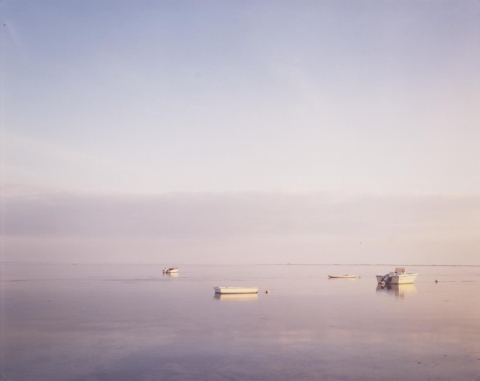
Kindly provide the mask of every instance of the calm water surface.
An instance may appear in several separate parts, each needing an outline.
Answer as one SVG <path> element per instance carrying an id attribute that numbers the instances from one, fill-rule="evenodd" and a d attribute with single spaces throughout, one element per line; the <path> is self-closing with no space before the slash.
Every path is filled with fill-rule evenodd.
<path id="1" fill-rule="evenodd" d="M 480 267 L 414 267 L 420 274 L 414 286 L 378 289 L 374 274 L 392 271 L 392 267 L 374 266 L 263 265 L 258 266 L 181 266 L 179 276 L 162 275 L 159 265 L 110 265 L 2 264 L 0 367 L 2 373 L 9 381 L 104 380 L 421 380 L 474 380 L 480 372 Z M 215 298 L 212 286 L 259 286 L 261 291 L 257 297 Z M 360 275 L 361 279 L 327 279 L 327 273 Z"/>

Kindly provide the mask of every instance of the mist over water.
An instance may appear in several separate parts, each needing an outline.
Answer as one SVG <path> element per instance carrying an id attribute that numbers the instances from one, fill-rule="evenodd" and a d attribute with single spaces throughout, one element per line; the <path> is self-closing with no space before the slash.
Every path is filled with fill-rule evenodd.
<path id="1" fill-rule="evenodd" d="M 473 380 L 480 371 L 480 307 L 477 302 L 480 289 L 480 268 L 447 266 L 406 268 L 420 273 L 415 284 L 380 289 L 374 276 L 394 269 L 383 266 L 262 265 L 250 266 L 181 266 L 178 276 L 162 275 L 160 265 L 3 264 L 1 306 L 2 336 L 0 364 L 2 373 L 10 380 L 150 380 L 293 380 L 384 380 Z M 259 296 L 214 297 L 213 286 L 259 286 Z M 326 279 L 328 274 L 358 274 L 360 279 Z"/>
<path id="2" fill-rule="evenodd" d="M 3 255 L 0 260 L 24 262 L 143 263 L 158 263 L 163 262 L 188 263 L 248 264 L 257 263 L 398 263 L 479 265 L 480 197 L 456 197 L 441 195 L 343 195 L 319 192 L 295 193 L 280 192 L 182 193 L 147 196 L 128 196 L 34 193 L 27 196 L 13 196 L 4 198 L 5 221 L 2 233 Z"/>

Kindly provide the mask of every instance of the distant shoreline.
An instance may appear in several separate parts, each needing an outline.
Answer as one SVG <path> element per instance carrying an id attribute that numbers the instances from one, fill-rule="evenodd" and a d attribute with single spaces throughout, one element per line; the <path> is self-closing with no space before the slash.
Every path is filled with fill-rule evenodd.
<path id="1" fill-rule="evenodd" d="M 246 264 L 211 264 L 178 263 L 175 265 L 184 266 L 389 266 L 422 267 L 480 267 L 480 265 L 450 264 L 408 264 L 402 263 L 370 264 L 366 263 L 362 264 L 339 264 L 325 263 L 321 264 L 315 263 L 268 263 Z M 131 263 L 123 262 L 119 263 L 103 262 L 94 263 L 88 262 L 76 262 L 75 265 L 154 265 L 163 266 L 165 263 Z M 72 262 L 21 262 L 7 261 L 5 262 L 0 262 L 0 265 L 5 264 L 20 264 L 63 265 L 72 265 Z"/>
<path id="2" fill-rule="evenodd" d="M 283 263 L 281 264 L 275 264 L 278 265 L 298 265 L 321 266 L 399 266 L 399 264 L 398 263 L 386 264 L 305 264 L 287 263 Z M 430 267 L 480 267 L 480 265 L 472 265 L 450 264 L 403 264 L 402 262 L 402 266 L 414 266 L 421 267 L 419 266 Z"/>

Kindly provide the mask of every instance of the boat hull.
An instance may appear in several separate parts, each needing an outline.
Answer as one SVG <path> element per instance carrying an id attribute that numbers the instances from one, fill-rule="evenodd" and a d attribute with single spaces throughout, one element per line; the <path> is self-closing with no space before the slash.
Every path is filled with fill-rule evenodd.
<path id="1" fill-rule="evenodd" d="M 391 280 L 387 283 L 394 284 L 410 284 L 414 283 L 415 280 L 418 275 L 419 274 L 402 274 L 400 275 L 395 275 L 391 276 Z M 381 284 L 383 280 L 384 275 L 378 275 L 376 276 L 378 284 Z"/>
<path id="2" fill-rule="evenodd" d="M 329 278 L 347 278 L 352 279 L 350 278 L 355 278 L 358 276 L 354 275 L 328 275 Z"/>
<path id="3" fill-rule="evenodd" d="M 258 293 L 258 287 L 213 287 L 215 291 L 216 294 L 254 294 Z"/>

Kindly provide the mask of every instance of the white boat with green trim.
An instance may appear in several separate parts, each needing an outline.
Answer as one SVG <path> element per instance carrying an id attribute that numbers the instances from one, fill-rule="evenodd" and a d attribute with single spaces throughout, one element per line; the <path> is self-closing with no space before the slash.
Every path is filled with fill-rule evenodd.
<path id="1" fill-rule="evenodd" d="M 179 269 L 175 267 L 168 267 L 163 270 L 163 273 L 167 274 L 178 273 Z"/>

